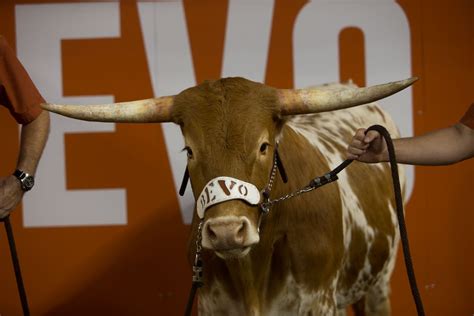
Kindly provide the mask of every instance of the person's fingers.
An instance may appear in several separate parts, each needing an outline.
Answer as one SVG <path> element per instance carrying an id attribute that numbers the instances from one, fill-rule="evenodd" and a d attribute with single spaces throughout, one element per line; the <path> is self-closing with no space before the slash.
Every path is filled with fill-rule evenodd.
<path id="1" fill-rule="evenodd" d="M 349 146 L 348 149 L 348 154 L 350 154 L 354 155 L 359 156 L 365 153 L 365 149 L 358 148 L 353 146 Z"/>
<path id="2" fill-rule="evenodd" d="M 355 135 L 353 136 L 353 140 L 363 141 L 365 137 L 365 129 L 363 128 L 359 128 L 361 129 L 357 129 Z"/>
<path id="3" fill-rule="evenodd" d="M 373 130 L 372 130 L 368 132 L 363 139 L 363 141 L 367 144 L 371 143 L 373 141 L 379 137 L 380 137 L 380 135 L 377 131 Z"/>
<path id="4" fill-rule="evenodd" d="M 364 140 L 353 139 L 349 146 L 351 146 L 355 148 L 362 149 L 367 149 L 369 146 L 370 145 L 366 143 L 362 141 Z"/>
<path id="5" fill-rule="evenodd" d="M 21 189 L 21 185 L 20 187 L 19 182 L 16 178 L 12 177 L 6 180 L 0 184 L 0 209 L 4 212 L 8 212 L 14 209 L 21 199 L 23 195 L 23 191 Z"/>
<path id="6" fill-rule="evenodd" d="M 353 160 L 357 160 L 359 157 L 359 156 L 349 153 L 347 155 L 347 159 Z"/>

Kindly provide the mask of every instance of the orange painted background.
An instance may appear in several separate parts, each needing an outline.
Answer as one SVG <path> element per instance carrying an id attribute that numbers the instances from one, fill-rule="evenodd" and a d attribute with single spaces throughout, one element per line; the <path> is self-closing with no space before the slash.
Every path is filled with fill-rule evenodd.
<path id="1" fill-rule="evenodd" d="M 12 217 L 26 287 L 33 315 L 179 315 L 183 312 L 190 284 L 190 271 L 186 257 L 186 243 L 190 227 L 183 224 L 179 211 L 162 133 L 159 125 L 134 124 L 130 125 L 118 124 L 114 133 L 67 134 L 65 151 L 67 183 L 68 189 L 95 188 L 126 188 L 128 224 L 124 226 L 110 226 L 46 228 L 23 228 L 21 205 L 16 209 Z M 407 211 L 407 221 L 417 278 L 427 315 L 472 315 L 474 311 L 474 234 L 474 208 L 472 200 L 474 180 L 474 159 L 453 166 L 441 167 L 416 167 L 415 186 Z M 414 131 L 416 135 L 457 122 L 474 98 L 474 2 L 470 0 L 399 0 L 408 19 L 411 35 L 412 73 L 421 79 L 413 88 L 414 108 Z M 111 94 L 118 101 L 153 97 L 135 0 L 120 2 L 121 37 L 117 39 L 63 41 L 62 52 L 64 95 L 84 95 Z M 220 77 L 221 72 L 228 1 L 185 1 L 185 11 L 195 73 L 196 81 Z M 292 87 L 293 77 L 291 44 L 294 21 L 306 0 L 276 0 L 265 81 L 275 87 Z M 360 85 L 365 85 L 363 39 L 356 29 L 347 29 L 340 36 L 341 81 L 351 77 Z M 1 316 L 22 315 L 4 231 L 0 228 L 0 312 Z M 15 169 L 18 143 L 18 128 L 5 109 L 0 108 L 0 176 L 7 175 Z M 392 284 L 393 315 L 416 315 L 400 254 Z M 0 31 L 14 47 L 15 43 L 15 4 L 29 3 L 74 2 L 70 1 L 26 1 L 0 0 Z M 142 175 L 144 171 L 154 180 L 151 186 L 145 183 Z"/>

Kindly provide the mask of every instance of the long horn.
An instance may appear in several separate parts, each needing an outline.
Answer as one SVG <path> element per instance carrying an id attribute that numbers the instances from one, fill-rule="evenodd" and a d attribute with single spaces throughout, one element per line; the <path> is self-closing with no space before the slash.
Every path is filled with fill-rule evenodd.
<path id="1" fill-rule="evenodd" d="M 413 77 L 408 79 L 364 88 L 347 89 L 335 92 L 316 89 L 300 89 L 296 90 L 288 89 L 278 89 L 278 98 L 282 115 L 290 115 L 314 113 L 343 109 L 373 102 L 391 95 L 413 84 L 419 78 Z"/>
<path id="2" fill-rule="evenodd" d="M 167 96 L 163 97 L 136 101 L 109 104 L 93 105 L 61 105 L 57 104 L 43 103 L 42 107 L 47 110 L 56 113 L 69 117 L 88 121 L 111 122 L 141 123 L 160 122 L 167 122 L 171 121 L 171 112 L 174 100 L 174 96 Z"/>

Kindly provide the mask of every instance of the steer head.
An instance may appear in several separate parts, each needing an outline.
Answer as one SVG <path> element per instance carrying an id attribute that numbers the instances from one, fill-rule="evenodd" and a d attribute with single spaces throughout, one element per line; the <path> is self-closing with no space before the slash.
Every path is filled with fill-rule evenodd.
<path id="1" fill-rule="evenodd" d="M 202 233 L 202 247 L 214 250 L 218 256 L 225 258 L 245 256 L 253 245 L 259 242 L 258 230 L 260 211 L 258 204 L 261 200 L 260 192 L 267 185 L 274 162 L 274 155 L 277 145 L 277 141 L 286 115 L 313 113 L 335 110 L 372 102 L 397 92 L 412 84 L 416 78 L 365 88 L 345 90 L 337 92 L 313 89 L 292 90 L 288 89 L 277 89 L 241 78 L 227 78 L 214 81 L 207 81 L 195 87 L 185 90 L 177 95 L 139 101 L 100 105 L 80 106 L 44 104 L 45 109 L 67 116 L 90 121 L 135 122 L 174 122 L 180 126 L 185 142 L 185 148 L 188 158 L 188 169 L 197 206 L 197 216 L 203 220 Z"/>
<path id="2" fill-rule="evenodd" d="M 194 195 L 197 199 L 198 215 L 203 216 L 202 247 L 214 250 L 221 257 L 237 256 L 246 254 L 252 245 L 260 241 L 257 229 L 259 214 L 258 206 L 249 204 L 246 200 L 238 199 L 226 200 L 235 197 L 257 196 L 256 204 L 260 201 L 259 191 L 267 184 L 273 161 L 273 152 L 281 121 L 278 109 L 276 89 L 240 78 L 230 78 L 205 83 L 197 87 L 183 91 L 175 99 L 173 114 L 173 121 L 180 125 L 184 137 L 188 160 L 188 168 Z M 205 208 L 208 204 L 220 197 L 226 201 Z"/>

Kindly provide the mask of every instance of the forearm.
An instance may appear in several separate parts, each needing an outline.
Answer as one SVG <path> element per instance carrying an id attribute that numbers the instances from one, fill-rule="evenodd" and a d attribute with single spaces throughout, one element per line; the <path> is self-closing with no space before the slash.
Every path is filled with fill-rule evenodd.
<path id="1" fill-rule="evenodd" d="M 47 111 L 43 111 L 36 119 L 28 124 L 22 126 L 21 133 L 21 138 L 20 151 L 17 166 L 17 168 L 29 174 L 35 174 L 36 170 L 48 137 L 50 124 L 49 114 Z"/>
<path id="2" fill-rule="evenodd" d="M 453 126 L 431 132 L 421 136 L 409 138 L 395 139 L 394 144 L 397 159 L 399 163 L 422 165 L 445 165 L 455 163 L 474 156 L 474 131 L 468 127 L 459 123 Z M 384 161 L 388 161 L 388 155 L 385 151 L 383 158 Z"/>

